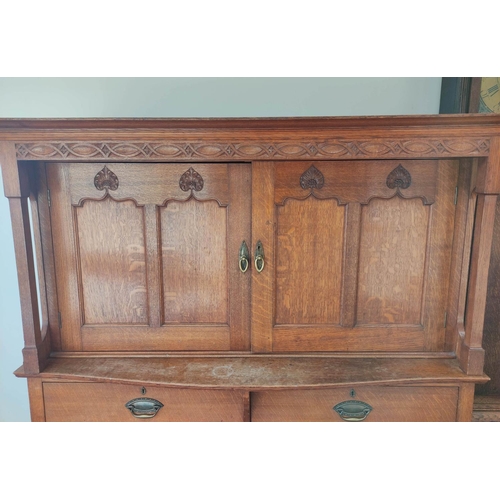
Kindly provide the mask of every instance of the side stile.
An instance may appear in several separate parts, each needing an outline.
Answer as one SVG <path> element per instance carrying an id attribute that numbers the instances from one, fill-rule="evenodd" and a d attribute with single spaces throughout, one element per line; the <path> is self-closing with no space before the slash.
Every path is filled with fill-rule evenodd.
<path id="1" fill-rule="evenodd" d="M 14 241 L 21 305 L 23 330 L 25 346 L 23 350 L 23 361 L 25 373 L 29 375 L 38 373 L 43 369 L 50 350 L 49 335 L 42 339 L 40 325 L 33 250 L 29 217 L 29 206 L 30 184 L 27 171 L 17 165 L 15 146 L 13 142 L 1 141 L 0 146 L 0 162 L 3 178 L 5 195 L 9 200 L 13 230 Z"/>
<path id="2" fill-rule="evenodd" d="M 490 157 L 480 161 L 476 186 L 477 203 L 468 290 L 468 297 L 465 318 L 465 335 L 459 339 L 460 346 L 459 351 L 460 366 L 468 374 L 482 374 L 484 363 L 484 350 L 482 346 L 482 342 L 487 290 L 488 276 L 493 235 L 494 221 L 497 198 L 500 191 L 500 137 L 493 137 L 491 141 Z"/>

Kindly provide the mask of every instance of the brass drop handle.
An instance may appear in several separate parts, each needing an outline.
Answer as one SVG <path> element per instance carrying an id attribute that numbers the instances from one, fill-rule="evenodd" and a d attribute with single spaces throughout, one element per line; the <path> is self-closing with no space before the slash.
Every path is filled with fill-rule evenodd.
<path id="1" fill-rule="evenodd" d="M 240 248 L 239 253 L 239 268 L 242 273 L 244 273 L 248 270 L 250 261 L 250 256 L 248 247 L 245 241 L 243 241 Z"/>
<path id="2" fill-rule="evenodd" d="M 149 418 L 153 418 L 163 406 L 163 404 L 157 400 L 149 398 L 138 398 L 131 400 L 125 404 L 125 407 L 130 410 L 130 411 L 134 417 L 144 419 Z"/>
<path id="3" fill-rule="evenodd" d="M 347 400 L 349 401 L 344 401 L 334 406 L 333 410 L 337 412 L 342 419 L 346 421 L 361 421 L 365 420 L 369 413 L 371 412 L 373 408 L 365 402 L 353 400 Z"/>
<path id="4" fill-rule="evenodd" d="M 263 246 L 261 241 L 259 240 L 257 243 L 255 251 L 254 260 L 256 270 L 260 273 L 263 271 L 265 263 L 264 252 Z"/>

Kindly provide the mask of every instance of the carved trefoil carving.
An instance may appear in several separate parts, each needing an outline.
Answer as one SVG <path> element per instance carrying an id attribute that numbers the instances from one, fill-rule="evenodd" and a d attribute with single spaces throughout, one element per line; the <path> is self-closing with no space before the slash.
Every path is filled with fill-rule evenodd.
<path id="1" fill-rule="evenodd" d="M 400 164 L 388 175 L 386 182 L 387 187 L 391 189 L 397 188 L 398 189 L 406 189 L 410 186 L 412 181 L 410 173 Z"/>
<path id="2" fill-rule="evenodd" d="M 200 191 L 203 189 L 204 183 L 202 176 L 195 170 L 191 166 L 181 177 L 179 181 L 179 185 L 181 190 L 186 192 L 190 190 L 193 191 Z"/>
<path id="3" fill-rule="evenodd" d="M 324 185 L 324 177 L 320 170 L 313 165 L 312 165 L 300 176 L 300 186 L 304 189 L 321 189 Z"/>
<path id="4" fill-rule="evenodd" d="M 110 170 L 106 165 L 102 170 L 97 173 L 94 179 L 94 184 L 96 188 L 101 191 L 105 189 L 113 191 L 117 190 L 118 186 L 119 186 L 119 182 L 118 178 L 115 173 Z"/>

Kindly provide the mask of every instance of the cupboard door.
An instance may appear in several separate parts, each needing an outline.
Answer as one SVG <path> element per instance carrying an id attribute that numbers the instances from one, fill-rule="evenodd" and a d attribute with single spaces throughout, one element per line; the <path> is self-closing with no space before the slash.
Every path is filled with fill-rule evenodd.
<path id="1" fill-rule="evenodd" d="M 242 164 L 111 164 L 49 164 L 47 170 L 52 202 L 51 210 L 62 333 L 62 350 L 104 351 L 117 350 L 249 350 L 250 273 L 242 273 L 237 265 L 242 242 L 250 239 L 250 166 Z"/>
<path id="2" fill-rule="evenodd" d="M 444 351 L 445 322 L 455 207 L 454 200 L 458 169 L 456 162 L 432 160 L 391 160 L 383 161 L 294 162 L 262 162 L 255 165 L 253 175 L 253 239 L 261 241 L 265 256 L 265 268 L 259 275 L 254 269 L 252 288 L 252 347 L 257 352 L 283 351 Z"/>

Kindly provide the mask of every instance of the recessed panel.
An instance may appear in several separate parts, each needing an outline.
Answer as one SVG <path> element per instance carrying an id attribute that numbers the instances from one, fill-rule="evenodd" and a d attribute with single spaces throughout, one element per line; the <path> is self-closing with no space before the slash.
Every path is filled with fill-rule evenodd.
<path id="1" fill-rule="evenodd" d="M 342 260 L 344 233 L 344 206 L 338 206 L 336 199 L 320 200 L 310 197 L 305 200 L 287 200 L 284 206 L 278 207 L 276 281 L 276 324 L 338 324 L 340 320 L 340 302 L 342 271 Z"/>
<path id="2" fill-rule="evenodd" d="M 83 206 L 75 208 L 78 231 L 78 245 L 81 275 L 81 287 L 83 298 L 84 324 L 146 324 L 148 315 L 147 304 L 144 228 L 143 208 L 137 207 L 133 201 L 117 202 L 109 198 L 102 201 L 85 201 Z"/>
<path id="3" fill-rule="evenodd" d="M 169 202 L 166 207 L 161 207 L 161 231 L 164 319 L 165 323 L 183 323 L 187 324 L 200 323 L 228 323 L 228 281 L 227 258 L 227 207 L 222 207 L 215 201 L 200 202 L 193 198 L 185 202 Z"/>
<path id="4" fill-rule="evenodd" d="M 424 283 L 427 240 L 430 207 L 423 204 L 421 199 L 406 200 L 396 196 L 390 200 L 374 199 L 367 205 L 362 207 L 362 212 L 357 311 L 357 324 L 392 324 L 417 325 L 421 324 L 423 287 Z"/>

